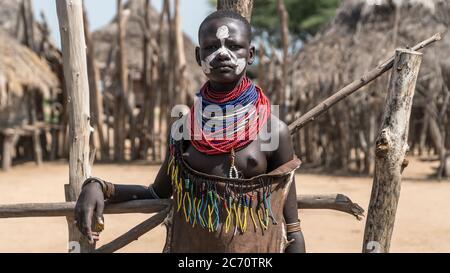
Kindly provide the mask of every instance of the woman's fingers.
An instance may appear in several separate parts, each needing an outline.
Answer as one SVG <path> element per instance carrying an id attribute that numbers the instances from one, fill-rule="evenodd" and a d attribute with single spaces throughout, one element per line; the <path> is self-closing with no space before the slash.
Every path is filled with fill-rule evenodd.
<path id="1" fill-rule="evenodd" d="M 84 211 L 84 214 L 82 226 L 82 232 L 88 239 L 91 244 L 95 243 L 94 242 L 92 235 L 92 231 L 91 226 L 92 226 L 92 222 L 93 212 L 94 214 L 93 208 L 86 208 L 88 209 Z"/>
<path id="2" fill-rule="evenodd" d="M 82 227 L 83 211 L 82 211 L 80 206 L 78 202 L 75 208 L 74 221 L 74 223 L 80 232 L 83 232 Z"/>
<path id="3" fill-rule="evenodd" d="M 91 235 L 92 233 L 92 237 L 94 241 L 99 241 L 100 239 L 100 233 L 96 232 L 92 232 Z"/>
<path id="4" fill-rule="evenodd" d="M 95 222 L 95 230 L 96 232 L 100 232 L 104 230 L 104 219 L 103 215 L 104 205 L 103 199 L 102 201 L 97 202 L 95 212 L 96 221 Z"/>

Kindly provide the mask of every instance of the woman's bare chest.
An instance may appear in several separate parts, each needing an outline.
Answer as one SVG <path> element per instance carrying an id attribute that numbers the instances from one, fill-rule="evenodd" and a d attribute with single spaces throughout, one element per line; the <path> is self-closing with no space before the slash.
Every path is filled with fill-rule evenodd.
<path id="1" fill-rule="evenodd" d="M 227 177 L 231 166 L 231 158 L 230 154 L 212 155 L 206 155 L 196 150 L 190 143 L 185 149 L 183 155 L 184 160 L 191 167 L 197 171 L 212 175 Z M 266 153 L 262 152 L 257 139 L 243 149 L 236 152 L 235 161 L 235 165 L 244 178 L 250 178 L 267 172 L 267 157 Z"/>

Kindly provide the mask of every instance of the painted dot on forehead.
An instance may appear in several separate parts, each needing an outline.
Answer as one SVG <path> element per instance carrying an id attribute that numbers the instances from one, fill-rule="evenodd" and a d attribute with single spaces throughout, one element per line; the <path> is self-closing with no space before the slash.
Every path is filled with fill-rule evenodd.
<path id="1" fill-rule="evenodd" d="M 224 26 L 219 27 L 216 34 L 216 37 L 221 40 L 224 39 L 225 39 L 230 37 L 229 30 L 228 26 L 224 25 Z"/>

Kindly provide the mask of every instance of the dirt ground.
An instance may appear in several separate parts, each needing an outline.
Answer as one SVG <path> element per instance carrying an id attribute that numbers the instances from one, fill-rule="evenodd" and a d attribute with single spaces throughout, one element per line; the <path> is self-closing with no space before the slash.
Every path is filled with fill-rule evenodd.
<path id="1" fill-rule="evenodd" d="M 449 181 L 441 182 L 426 179 L 437 163 L 424 162 L 413 158 L 409 166 L 405 171 L 401 194 L 391 248 L 391 252 L 450 252 L 450 185 Z M 64 161 L 37 167 L 32 163 L 16 167 L 8 173 L 0 172 L 0 204 L 6 204 L 40 202 L 64 202 L 63 184 L 68 182 L 68 166 Z M 308 252 L 361 252 L 365 220 L 359 221 L 345 213 L 321 210 L 303 210 L 299 212 L 303 224 L 303 228 Z M 29 218 L 27 219 L 0 219 L 0 252 L 67 252 L 67 227 L 65 218 Z M 336 177 L 324 175 L 303 174 L 300 170 L 296 177 L 297 189 L 300 194 L 309 194 L 344 193 L 367 210 L 372 182 L 372 178 L 350 177 Z M 132 184 L 148 184 L 152 182 L 159 168 L 155 166 L 131 165 L 95 165 L 93 174 L 115 183 Z M 98 245 L 106 243 L 148 218 L 148 215 L 132 214 L 134 215 L 106 216 L 106 228 Z M 165 228 L 159 226 L 119 252 L 161 252 L 165 239 Z"/>

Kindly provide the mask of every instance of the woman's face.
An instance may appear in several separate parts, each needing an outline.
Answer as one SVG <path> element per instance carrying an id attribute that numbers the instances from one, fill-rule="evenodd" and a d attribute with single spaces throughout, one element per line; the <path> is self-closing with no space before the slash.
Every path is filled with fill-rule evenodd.
<path id="1" fill-rule="evenodd" d="M 213 19 L 203 25 L 199 35 L 199 42 L 200 46 L 196 49 L 196 57 L 198 63 L 207 77 L 212 81 L 225 84 L 239 81 L 242 76 L 246 73 L 247 66 L 252 64 L 254 60 L 255 48 L 251 45 L 250 36 L 244 23 L 236 19 L 228 18 Z"/>

